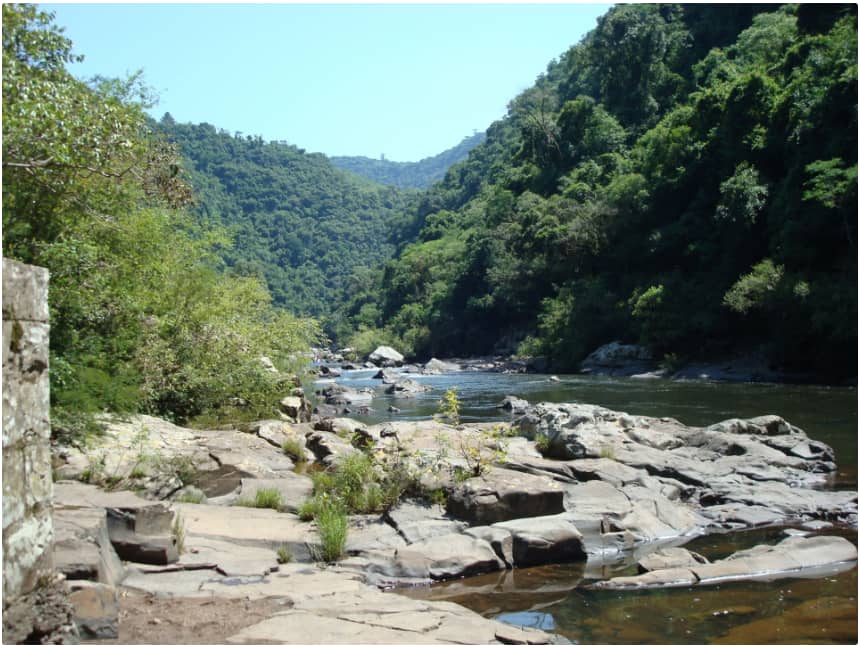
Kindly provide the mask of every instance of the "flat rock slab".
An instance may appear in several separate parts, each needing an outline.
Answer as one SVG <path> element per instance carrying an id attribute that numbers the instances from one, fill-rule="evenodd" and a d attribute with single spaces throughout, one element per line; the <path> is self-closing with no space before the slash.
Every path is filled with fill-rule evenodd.
<path id="1" fill-rule="evenodd" d="M 174 506 L 184 525 L 188 543 L 196 537 L 216 539 L 239 545 L 276 550 L 281 546 L 287 546 L 297 558 L 306 558 L 306 543 L 312 536 L 311 525 L 300 521 L 296 515 L 266 509 L 235 506 L 215 506 L 185 503 L 179 503 Z"/>
<path id="2" fill-rule="evenodd" d="M 312 496 L 313 490 L 313 484 L 310 478 L 304 475 L 288 472 L 275 479 L 251 478 L 241 478 L 241 488 L 237 499 L 254 501 L 257 492 L 261 490 L 272 490 L 279 493 L 282 501 L 282 510 L 295 513 L 303 502 Z"/>
<path id="3" fill-rule="evenodd" d="M 416 501 L 403 501 L 388 512 L 386 516 L 398 533 L 402 536 L 406 543 L 413 543 L 429 539 L 440 535 L 461 532 L 467 527 L 466 523 L 452 519 L 446 515 L 443 508 L 439 506 Z"/>
<path id="4" fill-rule="evenodd" d="M 100 508 L 70 509 L 55 508 L 53 515 L 54 533 L 54 567 L 70 580 L 91 580 L 115 586 L 125 578 L 125 570 L 110 541 L 105 510 Z"/>
<path id="5" fill-rule="evenodd" d="M 784 578 L 801 577 L 819 577 L 853 568 L 857 559 L 857 548 L 846 538 L 834 536 L 817 536 L 813 537 L 790 537 L 775 545 L 762 545 L 738 552 L 722 560 L 698 565 L 690 564 L 680 568 L 673 567 L 658 569 L 636 576 L 614 578 L 593 584 L 590 588 L 609 589 L 619 589 L 668 588 L 682 586 L 702 586 L 722 584 L 728 582 L 754 580 L 770 581 Z"/>
<path id="6" fill-rule="evenodd" d="M 187 535 L 185 541 L 185 550 L 181 556 L 179 562 L 172 566 L 176 568 L 195 567 L 202 565 L 214 565 L 216 571 L 225 576 L 265 575 L 279 569 L 276 552 L 271 549 L 242 545 L 198 535 Z M 141 570 L 147 570 L 140 565 Z"/>
<path id="7" fill-rule="evenodd" d="M 670 568 L 689 568 L 696 567 L 709 561 L 699 554 L 680 547 L 668 547 L 650 553 L 639 560 L 638 567 L 641 572 L 647 572 L 667 569 Z"/>
<path id="8" fill-rule="evenodd" d="M 453 604 L 414 600 L 391 593 L 383 593 L 363 585 L 360 591 L 338 592 L 324 596 L 309 596 L 296 600 L 293 608 L 237 633 L 227 639 L 228 643 L 257 643 L 264 642 L 318 644 L 440 644 L 451 643 L 484 644 L 498 642 L 526 644 L 544 644 L 550 642 L 551 636 L 540 631 L 522 629 L 484 618 L 478 614 Z"/>
<path id="9" fill-rule="evenodd" d="M 492 468 L 487 474 L 467 480 L 458 486 L 448 498 L 448 512 L 455 517 L 474 524 L 483 525 L 526 517 L 536 517 L 564 512 L 564 492 L 560 485 L 546 476 L 538 476 L 501 468 Z"/>

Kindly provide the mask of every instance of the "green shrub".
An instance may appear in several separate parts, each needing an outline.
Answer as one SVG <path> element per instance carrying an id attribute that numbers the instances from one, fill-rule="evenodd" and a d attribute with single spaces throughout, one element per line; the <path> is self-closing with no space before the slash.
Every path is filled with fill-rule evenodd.
<path id="1" fill-rule="evenodd" d="M 276 551 L 277 555 L 277 560 L 279 564 L 290 563 L 293 559 L 293 555 L 289 548 L 285 545 L 281 545 Z"/>
<path id="2" fill-rule="evenodd" d="M 205 494 L 201 491 L 190 491 L 186 492 L 183 492 L 180 496 L 176 498 L 176 502 L 181 503 L 191 503 L 198 504 L 202 503 L 206 498 Z"/>
<path id="3" fill-rule="evenodd" d="M 302 463 L 307 461 L 304 447 L 300 440 L 294 437 L 290 437 L 282 443 L 282 451 L 297 463 Z"/>
<path id="4" fill-rule="evenodd" d="M 348 529 L 348 518 L 346 512 L 338 502 L 328 502 L 318 510 L 315 518 L 321 543 L 321 547 L 312 549 L 314 559 L 318 561 L 331 562 L 337 561 L 344 555 Z"/>
<path id="5" fill-rule="evenodd" d="M 253 499 L 245 498 L 241 498 L 235 501 L 233 505 L 242 507 L 267 508 L 279 511 L 283 506 L 282 494 L 277 490 L 273 488 L 262 488 L 256 491 Z"/>

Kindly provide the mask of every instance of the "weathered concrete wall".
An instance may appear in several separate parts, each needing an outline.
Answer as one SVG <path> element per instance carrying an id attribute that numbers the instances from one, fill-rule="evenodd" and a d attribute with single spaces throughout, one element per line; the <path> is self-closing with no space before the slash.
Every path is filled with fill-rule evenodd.
<path id="1" fill-rule="evenodd" d="M 64 581 L 53 570 L 52 478 L 50 440 L 48 359 L 49 355 L 48 288 L 48 270 L 3 258 L 2 263 L 3 404 L 2 423 L 3 460 L 2 473 L 3 499 L 3 643 L 32 639 L 47 639 L 51 642 L 64 642 L 69 638 L 64 634 L 70 621 Z"/>

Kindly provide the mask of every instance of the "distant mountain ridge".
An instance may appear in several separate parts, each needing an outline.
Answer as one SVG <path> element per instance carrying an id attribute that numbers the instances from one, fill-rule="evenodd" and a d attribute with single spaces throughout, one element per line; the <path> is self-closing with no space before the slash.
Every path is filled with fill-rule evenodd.
<path id="1" fill-rule="evenodd" d="M 448 169 L 455 164 L 467 158 L 469 152 L 484 141 L 486 137 L 485 131 L 464 138 L 459 144 L 434 156 L 423 159 L 417 162 L 397 162 L 381 159 L 373 159 L 363 156 L 335 156 L 329 158 L 333 165 L 343 170 L 349 171 L 379 183 L 400 188 L 414 188 L 425 189 L 443 178 Z"/>

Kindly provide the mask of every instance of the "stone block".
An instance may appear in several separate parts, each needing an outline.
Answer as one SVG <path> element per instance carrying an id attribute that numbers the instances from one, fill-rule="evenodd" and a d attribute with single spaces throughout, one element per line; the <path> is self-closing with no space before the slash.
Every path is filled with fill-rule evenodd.
<path id="1" fill-rule="evenodd" d="M 54 567 L 69 579 L 92 579 L 106 584 L 115 585 L 121 582 L 125 576 L 125 570 L 110 541 L 105 511 L 101 508 L 79 508 L 77 509 L 59 509 L 54 511 L 54 529 L 55 533 L 54 554 Z"/>
<path id="2" fill-rule="evenodd" d="M 3 319 L 15 319 L 33 321 L 48 321 L 48 290 L 49 272 L 45 268 L 29 265 L 3 257 L 2 274 L 3 289 L 2 294 L 2 313 Z"/>
<path id="3" fill-rule="evenodd" d="M 74 610 L 74 621 L 82 640 L 118 639 L 119 612 L 119 605 L 116 589 L 112 586 L 99 583 L 84 581 L 78 581 L 70 584 L 71 592 L 68 599 Z"/>

